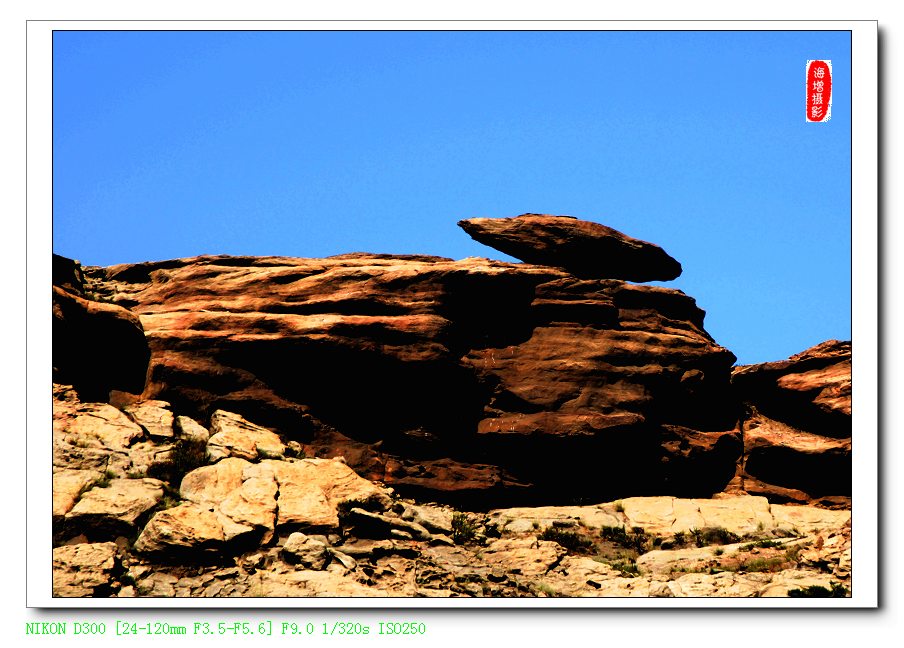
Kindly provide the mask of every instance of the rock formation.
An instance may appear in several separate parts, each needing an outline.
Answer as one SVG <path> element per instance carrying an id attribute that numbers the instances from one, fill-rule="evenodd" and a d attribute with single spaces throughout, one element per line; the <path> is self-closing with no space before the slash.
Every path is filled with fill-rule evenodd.
<path id="1" fill-rule="evenodd" d="M 735 367 L 732 380 L 748 412 L 744 421 L 745 452 L 742 468 L 734 485 L 746 492 L 765 495 L 774 501 L 819 502 L 828 505 L 849 507 L 851 490 L 851 343 L 832 340 L 815 346 L 784 361 Z"/>
<path id="2" fill-rule="evenodd" d="M 712 500 L 638 496 L 594 505 L 515 508 L 466 513 L 441 505 L 404 499 L 385 486 L 360 478 L 342 460 L 256 455 L 249 460 L 232 455 L 213 458 L 216 434 L 210 434 L 205 452 L 191 466 L 178 458 L 181 443 L 197 441 L 173 428 L 173 436 L 130 430 L 125 414 L 109 405 L 81 402 L 70 388 L 56 387 L 55 432 L 53 592 L 56 597 L 213 596 L 640 596 L 786 596 L 793 592 L 845 595 L 851 586 L 850 511 L 770 504 L 765 497 L 723 496 Z M 255 426 L 232 413 L 218 411 L 214 418 L 234 431 Z M 159 464 L 182 465 L 184 475 L 160 470 Z M 146 475 L 168 473 L 167 482 Z M 157 401 L 154 407 L 170 410 L 171 405 Z M 90 462 L 78 452 L 92 450 Z"/>
<path id="3" fill-rule="evenodd" d="M 513 219 L 462 221 L 465 230 L 528 263 L 356 253 L 323 259 L 210 256 L 98 268 L 54 258 L 54 492 L 55 590 L 60 595 L 501 595 L 785 595 L 792 588 L 849 586 L 850 512 L 850 344 L 830 341 L 781 362 L 743 367 L 703 329 L 704 312 L 682 291 L 625 282 L 673 278 L 681 269 L 662 249 L 593 223 L 562 217 L 527 215 Z M 725 549 L 717 554 L 701 529 L 713 529 Z M 183 565 L 207 565 L 205 575 L 188 575 Z"/>
<path id="4" fill-rule="evenodd" d="M 475 218 L 463 220 L 458 223 L 473 239 L 528 263 L 559 267 L 578 277 L 594 279 L 620 279 L 639 282 L 654 281 L 667 281 L 677 278 L 682 272 L 681 265 L 657 245 L 630 237 L 616 230 L 594 222 L 579 220 L 573 217 L 535 214 L 524 214 L 513 218 Z"/>

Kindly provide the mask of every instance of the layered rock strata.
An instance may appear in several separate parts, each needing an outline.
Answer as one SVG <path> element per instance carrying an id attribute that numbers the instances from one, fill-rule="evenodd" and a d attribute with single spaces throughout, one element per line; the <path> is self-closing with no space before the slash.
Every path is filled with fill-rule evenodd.
<path id="1" fill-rule="evenodd" d="M 591 505 L 495 509 L 486 513 L 457 511 L 445 505 L 403 499 L 384 485 L 360 478 L 343 461 L 257 454 L 248 459 L 231 454 L 217 457 L 217 435 L 256 430 L 254 424 L 230 412 L 216 412 L 217 429 L 205 444 L 181 411 L 158 399 L 151 407 L 166 410 L 183 423 L 167 435 L 136 426 L 122 411 L 107 404 L 81 402 L 67 386 L 56 387 L 54 440 L 60 460 L 54 471 L 55 540 L 53 554 L 53 595 L 59 597 L 265 597 L 350 596 L 479 597 L 627 596 L 635 597 L 849 595 L 851 584 L 850 512 L 771 504 L 765 498 L 745 496 L 708 499 L 637 497 Z M 179 458 L 182 443 L 202 444 L 205 451 L 190 465 Z M 147 465 L 148 456 L 183 468 L 184 475 Z M 92 450 L 89 458 L 74 450 Z M 287 451 L 291 442 L 278 437 Z M 167 474 L 165 481 L 148 474 Z"/>
<path id="2" fill-rule="evenodd" d="M 732 382 L 747 411 L 744 422 L 744 457 L 734 487 L 750 493 L 765 495 L 773 501 L 819 502 L 824 505 L 845 507 L 850 505 L 852 432 L 851 423 L 851 343 L 830 340 L 782 361 L 736 367 L 733 372 Z"/>
<path id="3" fill-rule="evenodd" d="M 198 420 L 208 421 L 216 409 L 232 410 L 304 444 L 309 455 L 343 456 L 360 475 L 419 493 L 461 502 L 514 503 L 540 497 L 552 502 L 579 497 L 602 498 L 651 493 L 705 495 L 719 490 L 733 475 L 740 448 L 736 409 L 730 397 L 730 372 L 735 356 L 714 342 L 703 328 L 703 311 L 681 291 L 602 279 L 581 279 L 553 267 L 470 259 L 355 254 L 325 259 L 214 257 L 85 269 L 93 294 L 138 314 L 151 349 L 149 380 L 142 397 L 168 401 Z"/>

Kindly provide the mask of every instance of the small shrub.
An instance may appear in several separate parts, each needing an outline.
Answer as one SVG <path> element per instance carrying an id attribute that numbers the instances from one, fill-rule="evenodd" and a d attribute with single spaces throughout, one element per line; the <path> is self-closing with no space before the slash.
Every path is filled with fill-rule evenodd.
<path id="1" fill-rule="evenodd" d="M 684 532 L 676 532 L 673 537 L 673 541 L 675 546 L 681 546 L 685 544 L 686 540 Z"/>
<path id="2" fill-rule="evenodd" d="M 713 553 L 714 553 L 715 556 L 720 556 L 724 554 L 724 549 L 720 548 L 715 549 Z"/>
<path id="3" fill-rule="evenodd" d="M 453 534 L 452 538 L 455 544 L 464 544 L 471 541 L 475 538 L 477 530 L 475 525 L 466 514 L 459 512 L 454 512 L 452 518 L 451 522 Z"/>
<path id="4" fill-rule="evenodd" d="M 643 553 L 648 541 L 648 537 L 641 527 L 634 527 L 631 532 L 626 531 L 625 527 L 617 526 L 602 526 L 600 534 L 603 539 L 614 543 L 626 548 L 635 550 L 639 553 Z"/>
<path id="5" fill-rule="evenodd" d="M 767 559 L 757 558 L 746 562 L 739 566 L 739 570 L 750 572 L 772 572 L 780 570 L 785 563 L 784 558 L 771 558 Z"/>
<path id="6" fill-rule="evenodd" d="M 94 482 L 93 486 L 101 488 L 109 488 L 111 481 L 117 477 L 117 475 L 114 471 L 110 469 L 106 469 L 103 474 L 101 478 Z"/>
<path id="7" fill-rule="evenodd" d="M 615 511 L 619 513 L 623 513 L 625 511 L 623 503 L 621 500 L 620 500 L 615 503 Z"/>
<path id="8" fill-rule="evenodd" d="M 555 597 L 559 595 L 552 587 L 545 583 L 541 582 L 536 585 L 537 590 L 542 593 L 549 597 Z"/>
<path id="9" fill-rule="evenodd" d="M 554 527 L 549 527 L 542 532 L 538 537 L 540 540 L 553 541 L 559 544 L 563 547 L 570 553 L 575 553 L 586 552 L 590 550 L 594 547 L 593 542 L 575 531 L 569 531 Z"/>
<path id="10" fill-rule="evenodd" d="M 178 488 L 184 476 L 190 472 L 207 464 L 208 458 L 206 443 L 197 439 L 184 438 L 177 441 L 169 451 L 167 460 L 153 463 L 148 469 L 147 476 L 159 479 Z"/>
<path id="11" fill-rule="evenodd" d="M 759 540 L 742 546 L 741 549 L 745 551 L 749 551 L 754 548 L 773 548 L 782 546 L 783 543 L 772 540 L 764 539 L 766 540 Z"/>
<path id="12" fill-rule="evenodd" d="M 611 567 L 621 572 L 623 576 L 634 577 L 640 574 L 635 560 L 627 560 L 625 561 L 616 561 L 608 563 Z"/>
<path id="13" fill-rule="evenodd" d="M 737 542 L 741 539 L 739 536 L 721 527 L 715 527 L 711 528 L 700 529 L 694 528 L 689 531 L 697 547 L 702 547 L 714 544 L 729 544 Z"/>
<path id="14" fill-rule="evenodd" d="M 788 596 L 792 598 L 846 598 L 849 592 L 841 583 L 831 582 L 830 589 L 816 585 L 798 589 L 788 590 Z"/>

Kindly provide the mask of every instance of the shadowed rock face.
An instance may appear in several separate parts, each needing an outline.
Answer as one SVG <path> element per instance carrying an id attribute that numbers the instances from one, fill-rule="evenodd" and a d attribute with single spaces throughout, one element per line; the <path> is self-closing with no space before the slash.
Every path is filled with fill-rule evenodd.
<path id="1" fill-rule="evenodd" d="M 54 254 L 53 259 L 53 372 L 55 381 L 72 384 L 85 399 L 106 401 L 111 390 L 139 393 L 144 389 L 146 374 L 150 352 L 138 316 L 121 306 L 87 299 L 80 266 L 76 262 Z"/>
<path id="2" fill-rule="evenodd" d="M 681 265 L 657 245 L 630 237 L 616 230 L 594 222 L 579 220 L 573 217 L 532 214 L 525 214 L 514 218 L 475 218 L 459 221 L 459 225 L 475 240 L 528 263 L 559 267 L 578 277 L 589 278 L 620 279 L 639 282 L 673 280 L 682 273 Z"/>
<path id="3" fill-rule="evenodd" d="M 95 295 L 133 310 L 140 318 L 151 348 L 150 379 L 143 398 L 160 398 L 205 422 L 217 408 L 232 411 L 304 443 L 309 455 L 344 456 L 358 473 L 417 494 L 484 506 L 541 499 L 557 502 L 666 492 L 699 496 L 718 491 L 731 479 L 741 450 L 736 408 L 729 394 L 733 354 L 716 344 L 703 328 L 703 313 L 690 297 L 676 290 L 631 285 L 617 280 L 581 279 L 557 268 L 473 258 L 457 261 L 435 257 L 354 254 L 324 259 L 212 257 L 86 269 Z"/>
<path id="4" fill-rule="evenodd" d="M 766 495 L 774 501 L 820 502 L 830 505 L 849 505 L 851 490 L 851 343 L 829 340 L 782 361 L 736 367 L 732 379 L 738 395 L 750 411 L 744 423 L 745 457 L 738 479 L 746 492 Z"/>

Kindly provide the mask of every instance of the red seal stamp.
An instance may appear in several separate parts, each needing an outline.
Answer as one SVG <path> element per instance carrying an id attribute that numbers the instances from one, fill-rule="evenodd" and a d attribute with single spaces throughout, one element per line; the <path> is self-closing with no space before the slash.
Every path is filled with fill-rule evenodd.
<path id="1" fill-rule="evenodd" d="M 806 122 L 827 122 L 831 116 L 832 94 L 832 68 L 830 60 L 808 60 L 806 71 Z"/>

